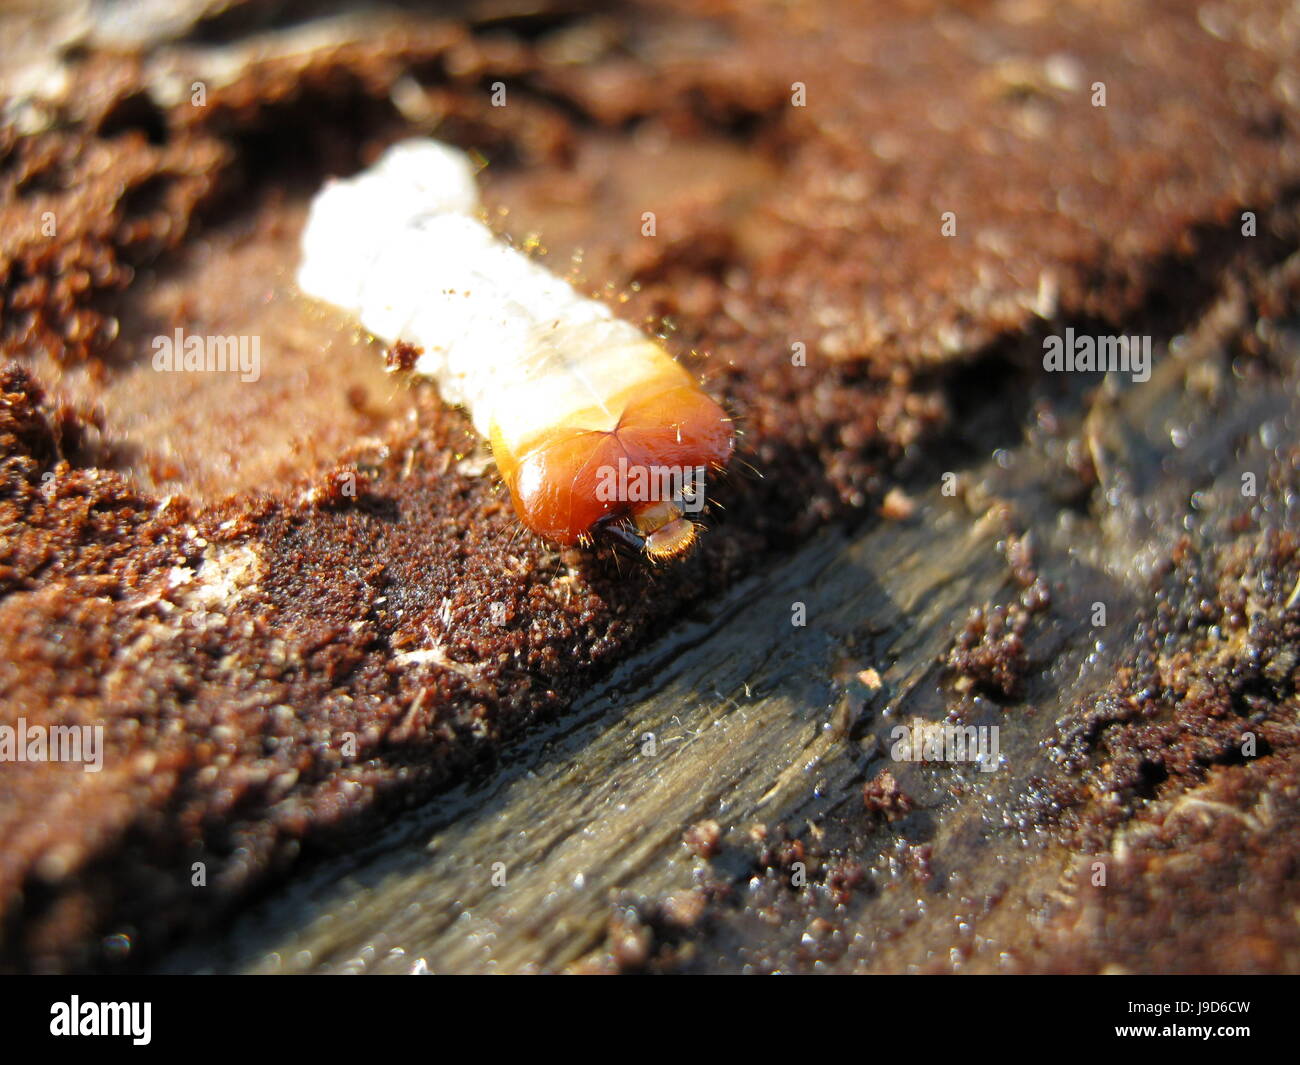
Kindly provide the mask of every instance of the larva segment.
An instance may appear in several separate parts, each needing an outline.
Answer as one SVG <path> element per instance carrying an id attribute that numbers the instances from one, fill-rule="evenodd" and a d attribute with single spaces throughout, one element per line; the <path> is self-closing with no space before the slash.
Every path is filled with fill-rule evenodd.
<path id="1" fill-rule="evenodd" d="M 497 463 L 521 520 L 554 544 L 570 545 L 601 531 L 640 548 L 656 561 L 684 555 L 695 542 L 698 526 L 691 518 L 704 508 L 704 476 L 723 469 L 734 449 L 730 419 L 661 345 L 503 242 L 477 218 L 477 194 L 468 157 L 445 145 L 416 139 L 393 147 L 369 170 L 349 180 L 331 183 L 314 199 L 303 238 L 299 284 L 304 291 L 350 310 L 378 337 L 423 349 L 413 369 L 436 380 L 445 401 L 465 407 L 479 431 L 490 438 Z"/>

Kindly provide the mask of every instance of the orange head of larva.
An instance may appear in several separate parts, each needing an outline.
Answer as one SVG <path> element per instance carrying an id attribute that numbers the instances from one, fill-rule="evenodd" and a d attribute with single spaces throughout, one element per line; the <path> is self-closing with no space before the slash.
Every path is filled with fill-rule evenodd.
<path id="1" fill-rule="evenodd" d="M 521 520 L 536 533 L 558 544 L 569 545 L 598 532 L 642 549 L 651 560 L 667 560 L 687 553 L 696 540 L 698 525 L 690 518 L 703 510 L 706 474 L 723 469 L 734 449 L 732 423 L 720 406 L 691 382 L 673 381 L 638 387 L 621 399 L 621 412 L 612 430 L 558 426 L 537 439 L 520 456 L 497 453 L 498 464 Z"/>

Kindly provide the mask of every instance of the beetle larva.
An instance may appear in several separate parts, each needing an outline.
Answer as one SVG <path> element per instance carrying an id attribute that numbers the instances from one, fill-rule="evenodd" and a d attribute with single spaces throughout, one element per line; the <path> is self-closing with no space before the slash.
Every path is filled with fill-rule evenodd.
<path id="1" fill-rule="evenodd" d="M 705 474 L 723 469 L 734 449 L 732 421 L 660 344 L 498 238 L 481 220 L 472 163 L 462 152 L 431 140 L 411 140 L 393 147 L 370 169 L 351 179 L 332 181 L 314 198 L 302 240 L 303 259 L 297 280 L 302 291 L 353 313 L 367 330 L 391 344 L 401 341 L 421 350 L 413 370 L 436 380 L 445 401 L 466 408 L 477 430 L 491 442 L 497 466 L 523 523 L 549 541 L 568 547 L 600 531 L 641 548 L 654 561 L 682 555 L 692 547 L 699 528 L 691 516 L 703 508 Z"/>

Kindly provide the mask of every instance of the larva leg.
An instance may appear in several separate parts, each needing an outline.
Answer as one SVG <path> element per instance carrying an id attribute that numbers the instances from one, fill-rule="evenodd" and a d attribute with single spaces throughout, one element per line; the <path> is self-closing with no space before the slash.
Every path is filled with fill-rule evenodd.
<path id="1" fill-rule="evenodd" d="M 646 539 L 637 532 L 634 526 L 630 526 L 626 518 L 619 516 L 612 516 L 597 522 L 593 529 L 593 533 L 630 549 L 638 554 L 644 551 L 646 546 Z"/>

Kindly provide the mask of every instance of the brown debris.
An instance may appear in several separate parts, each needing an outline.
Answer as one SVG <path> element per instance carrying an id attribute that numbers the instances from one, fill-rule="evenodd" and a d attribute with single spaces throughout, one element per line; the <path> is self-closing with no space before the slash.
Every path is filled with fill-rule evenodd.
<path id="1" fill-rule="evenodd" d="M 689 851 L 698 857 L 707 859 L 714 856 L 718 853 L 722 836 L 721 828 L 716 821 L 709 819 L 697 823 L 686 830 L 683 837 L 683 841 Z"/>
<path id="2" fill-rule="evenodd" d="M 891 822 L 910 812 L 914 805 L 913 800 L 902 790 L 892 772 L 885 768 L 863 786 L 862 795 L 864 806 L 869 813 L 880 815 Z"/>
<path id="3" fill-rule="evenodd" d="M 947 666 L 955 677 L 955 683 L 960 690 L 974 689 L 1006 699 L 1017 699 L 1023 693 L 1024 679 L 1029 667 L 1025 637 L 1030 621 L 1030 613 L 1018 604 L 974 609 L 947 656 Z"/>

